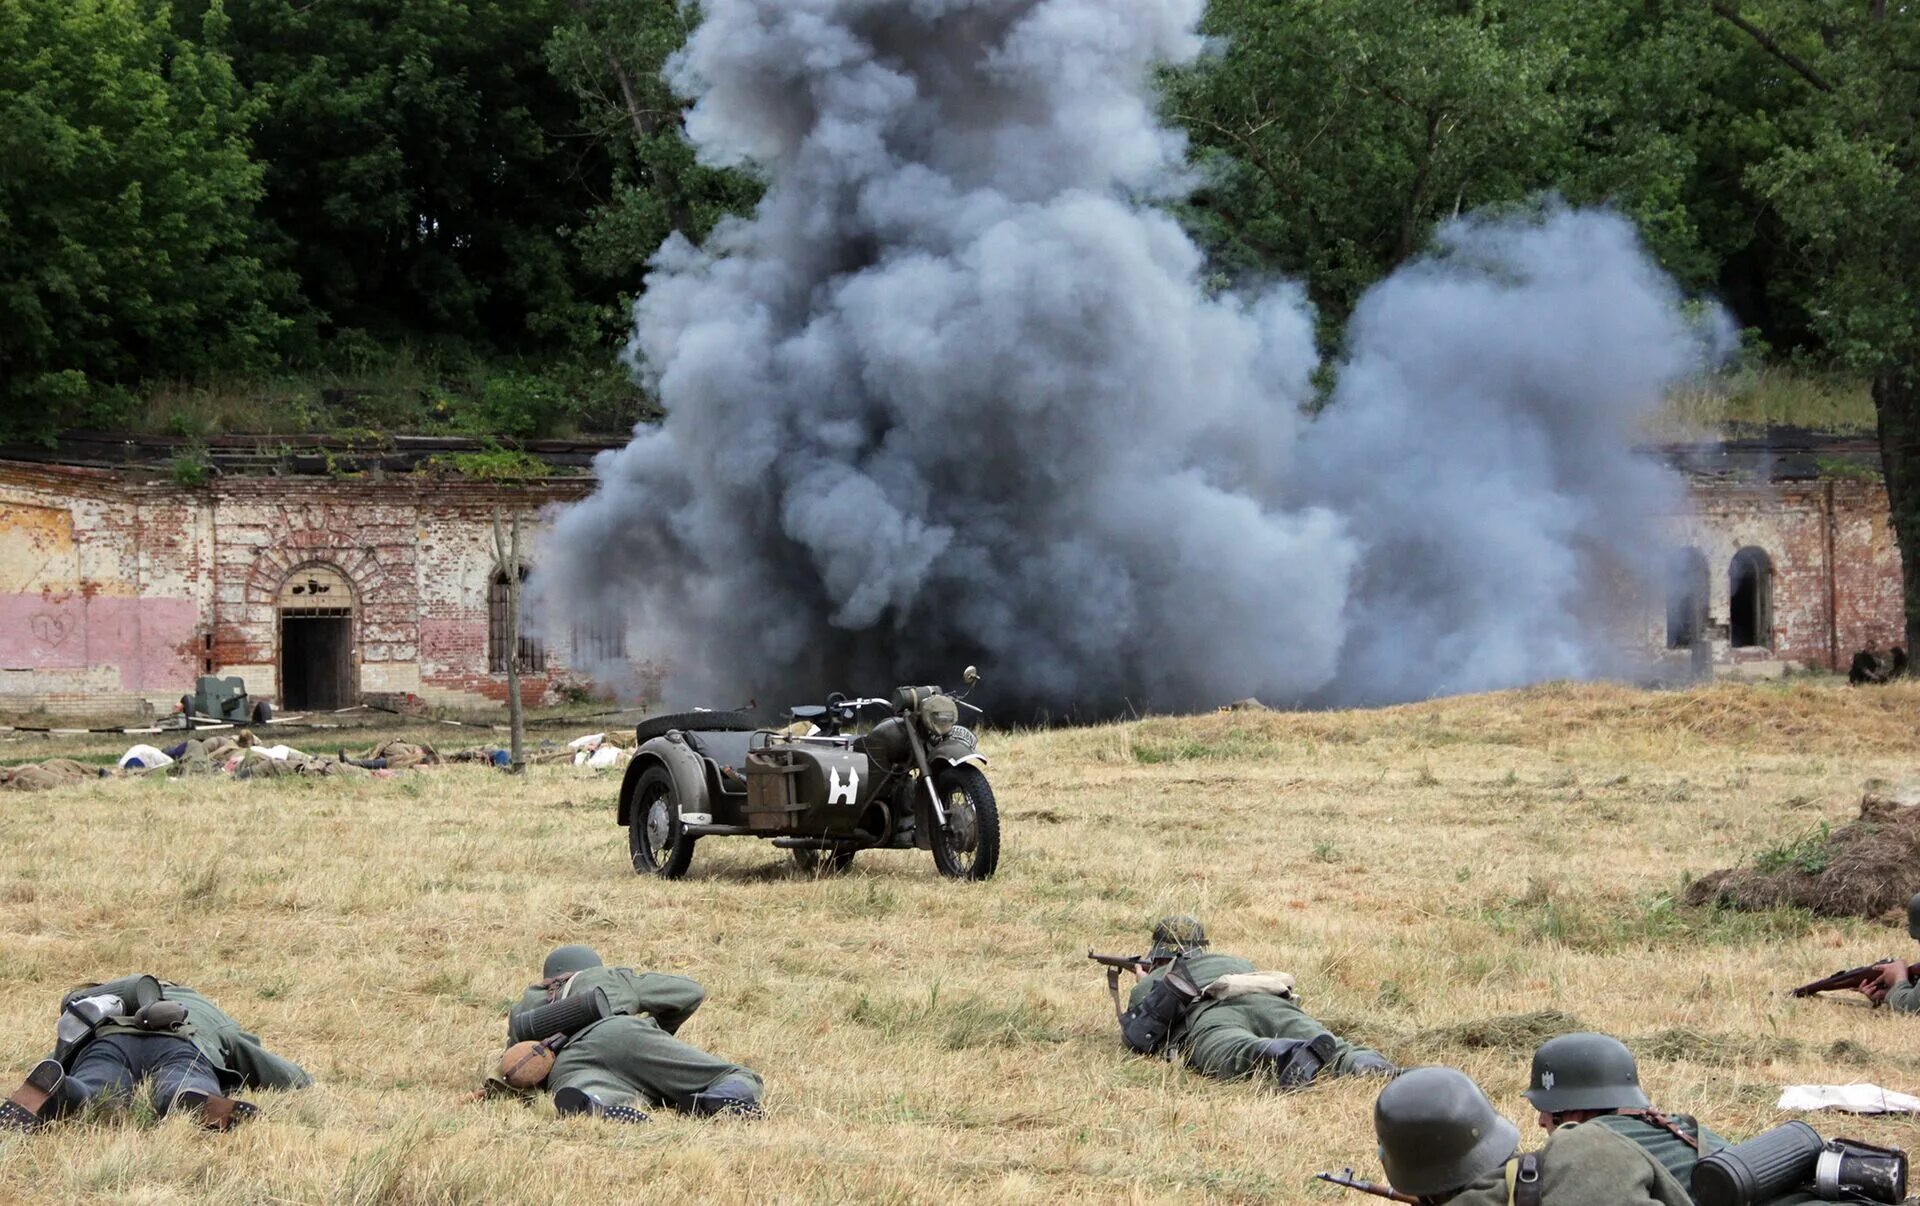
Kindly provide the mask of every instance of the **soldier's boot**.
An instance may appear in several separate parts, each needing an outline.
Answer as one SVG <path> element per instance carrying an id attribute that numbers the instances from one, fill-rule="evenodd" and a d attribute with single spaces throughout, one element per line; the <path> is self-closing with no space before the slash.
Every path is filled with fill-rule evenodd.
<path id="1" fill-rule="evenodd" d="M 1398 1075 L 1400 1068 L 1377 1053 L 1368 1050 L 1355 1054 L 1350 1062 L 1347 1070 L 1349 1075 L 1366 1075 L 1371 1074 L 1392 1077 Z"/>
<path id="2" fill-rule="evenodd" d="M 203 1130 L 226 1131 L 258 1115 L 259 1108 L 248 1102 L 189 1088 L 184 1088 L 175 1093 L 166 1111 L 168 1115 L 183 1113 L 196 1119 Z"/>
<path id="3" fill-rule="evenodd" d="M 649 1114 L 635 1107 L 626 1105 L 608 1105 L 583 1090 L 573 1086 L 566 1086 L 555 1091 L 553 1096 L 556 1112 L 564 1116 L 581 1114 L 621 1123 L 641 1123 L 649 1121 Z"/>
<path id="4" fill-rule="evenodd" d="M 735 1074 L 730 1074 L 701 1092 L 694 1095 L 688 1111 L 696 1117 L 703 1117 L 724 1114 L 752 1117 L 763 1117 L 763 1111 L 759 1103 L 759 1088 L 751 1079 Z"/>
<path id="5" fill-rule="evenodd" d="M 1261 1061 L 1282 1091 L 1302 1088 L 1311 1083 L 1322 1069 L 1333 1060 L 1338 1048 L 1338 1041 L 1330 1034 L 1324 1033 L 1309 1041 L 1277 1039 L 1263 1040 L 1255 1055 Z"/>
<path id="6" fill-rule="evenodd" d="M 57 1104 L 65 1078 L 64 1068 L 56 1059 L 44 1059 L 30 1070 L 20 1086 L 0 1106 L 0 1131 L 26 1131 L 39 1128 L 53 1111 L 49 1109 L 49 1103 Z"/>

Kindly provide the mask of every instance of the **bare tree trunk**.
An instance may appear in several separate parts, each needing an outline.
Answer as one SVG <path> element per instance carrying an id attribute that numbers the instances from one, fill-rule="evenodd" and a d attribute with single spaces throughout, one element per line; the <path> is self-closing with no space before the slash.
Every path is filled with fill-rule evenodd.
<path id="1" fill-rule="evenodd" d="M 521 515 L 516 511 L 510 519 L 510 536 L 504 531 L 500 509 L 496 507 L 493 513 L 493 532 L 497 556 L 506 579 L 507 591 L 506 640 L 507 694 L 510 728 L 510 757 L 514 774 L 524 770 L 525 723 L 520 681 L 521 663 L 520 608 L 521 594 L 522 540 Z"/>
<path id="2" fill-rule="evenodd" d="M 1884 369 L 1876 376 L 1873 387 L 1884 480 L 1887 489 L 1890 518 L 1901 557 L 1906 649 L 1911 655 L 1920 644 L 1920 385 L 1906 366 L 1894 365 Z"/>

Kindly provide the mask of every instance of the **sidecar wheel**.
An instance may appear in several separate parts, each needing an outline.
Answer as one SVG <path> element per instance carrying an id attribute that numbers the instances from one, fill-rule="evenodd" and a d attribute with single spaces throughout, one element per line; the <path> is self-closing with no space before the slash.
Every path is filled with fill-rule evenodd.
<path id="1" fill-rule="evenodd" d="M 657 875 L 667 879 L 677 879 L 685 875 L 690 865 L 695 839 L 684 833 L 671 775 L 661 766 L 649 766 L 642 774 L 635 788 L 628 824 L 631 860 L 636 873 Z"/>
<path id="2" fill-rule="evenodd" d="M 932 836 L 932 853 L 939 873 L 955 879 L 982 880 L 994 875 L 1000 851 L 1000 831 L 996 803 L 986 776 L 974 765 L 964 764 L 937 770 L 933 782 L 947 817 L 945 826 Z"/>
<path id="3" fill-rule="evenodd" d="M 836 847 L 830 850 L 806 848 L 795 848 L 791 852 L 796 867 L 803 874 L 811 876 L 837 875 L 847 872 L 853 863 L 856 852 L 852 847 Z"/>

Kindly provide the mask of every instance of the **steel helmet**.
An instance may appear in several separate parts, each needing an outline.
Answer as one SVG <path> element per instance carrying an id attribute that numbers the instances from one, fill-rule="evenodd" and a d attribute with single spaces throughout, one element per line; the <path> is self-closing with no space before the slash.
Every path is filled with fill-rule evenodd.
<path id="1" fill-rule="evenodd" d="M 1650 1103 L 1639 1085 L 1635 1058 L 1624 1044 L 1610 1036 L 1594 1033 L 1572 1033 L 1555 1037 L 1541 1045 L 1533 1056 L 1529 1088 L 1524 1095 L 1541 1113 L 1556 1114 L 1570 1111 L 1646 1109 Z"/>
<path id="2" fill-rule="evenodd" d="M 587 968 L 603 966 L 603 960 L 593 948 L 579 943 L 557 947 L 546 957 L 542 971 L 543 978 L 548 979 L 577 972 Z"/>
<path id="3" fill-rule="evenodd" d="M 1384 1087 L 1375 1102 L 1374 1122 L 1381 1163 L 1393 1188 L 1418 1196 L 1439 1195 L 1462 1189 L 1501 1166 L 1518 1150 L 1519 1130 L 1497 1112 L 1477 1083 L 1455 1068 L 1432 1066 L 1409 1069 Z"/>
<path id="4" fill-rule="evenodd" d="M 1908 930 L 1910 937 L 1920 939 L 1920 893 L 1910 898 L 1907 908 L 1908 918 Z"/>

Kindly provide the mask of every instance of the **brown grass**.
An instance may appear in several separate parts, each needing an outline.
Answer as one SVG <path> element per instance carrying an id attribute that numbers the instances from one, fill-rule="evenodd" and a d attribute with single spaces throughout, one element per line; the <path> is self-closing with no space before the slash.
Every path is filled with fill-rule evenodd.
<path id="1" fill-rule="evenodd" d="M 131 1119 L 0 1139 L 0 1198 L 405 1202 L 601 1199 L 1334 1200 L 1309 1174 L 1348 1163 L 1372 1170 L 1371 1082 L 1335 1082 L 1286 1098 L 1120 1054 L 1102 979 L 1082 951 L 1138 949 L 1152 916 L 1171 909 L 1202 914 L 1222 947 L 1299 976 L 1309 1009 L 1398 1058 L 1460 1064 L 1536 1136 L 1520 1096 L 1531 1046 L 1564 1028 L 1600 1027 L 1630 1040 L 1655 1101 L 1740 1137 L 1780 1121 L 1771 1105 L 1784 1083 L 1868 1080 L 1911 1091 L 1920 1079 L 1915 1024 L 1848 1000 L 1788 1000 L 1785 987 L 1911 944 L 1883 925 L 1786 911 L 1742 913 L 1676 905 L 1686 876 L 1852 815 L 1866 778 L 1906 778 L 1920 746 L 1920 687 L 1865 691 L 1795 685 L 1646 694 L 1610 687 L 1550 687 L 1362 713 L 1243 713 L 987 738 L 1008 844 L 1001 876 L 982 886 L 940 881 L 925 856 L 864 854 L 845 878 L 802 879 L 774 849 L 743 838 L 706 842 L 681 883 L 635 878 L 610 812 L 614 780 L 546 766 L 518 782 L 482 769 L 449 768 L 393 781 L 117 781 L 0 799 L 1 1065 L 20 1070 L 48 1046 L 56 994 L 80 979 L 151 970 L 206 990 L 322 1079 L 314 1091 L 265 1099 L 269 1117 L 226 1138 Z M 711 995 L 684 1035 L 766 1073 L 772 1115 L 761 1123 L 699 1123 L 664 1114 L 639 1129 L 555 1119 L 548 1106 L 462 1103 L 502 1036 L 501 1013 L 552 944 L 589 940 L 615 959 L 698 976 Z M 1910 1122 L 1815 1120 L 1822 1131 L 1911 1144 Z M 62 751 L 12 742 L 0 757 Z"/>

